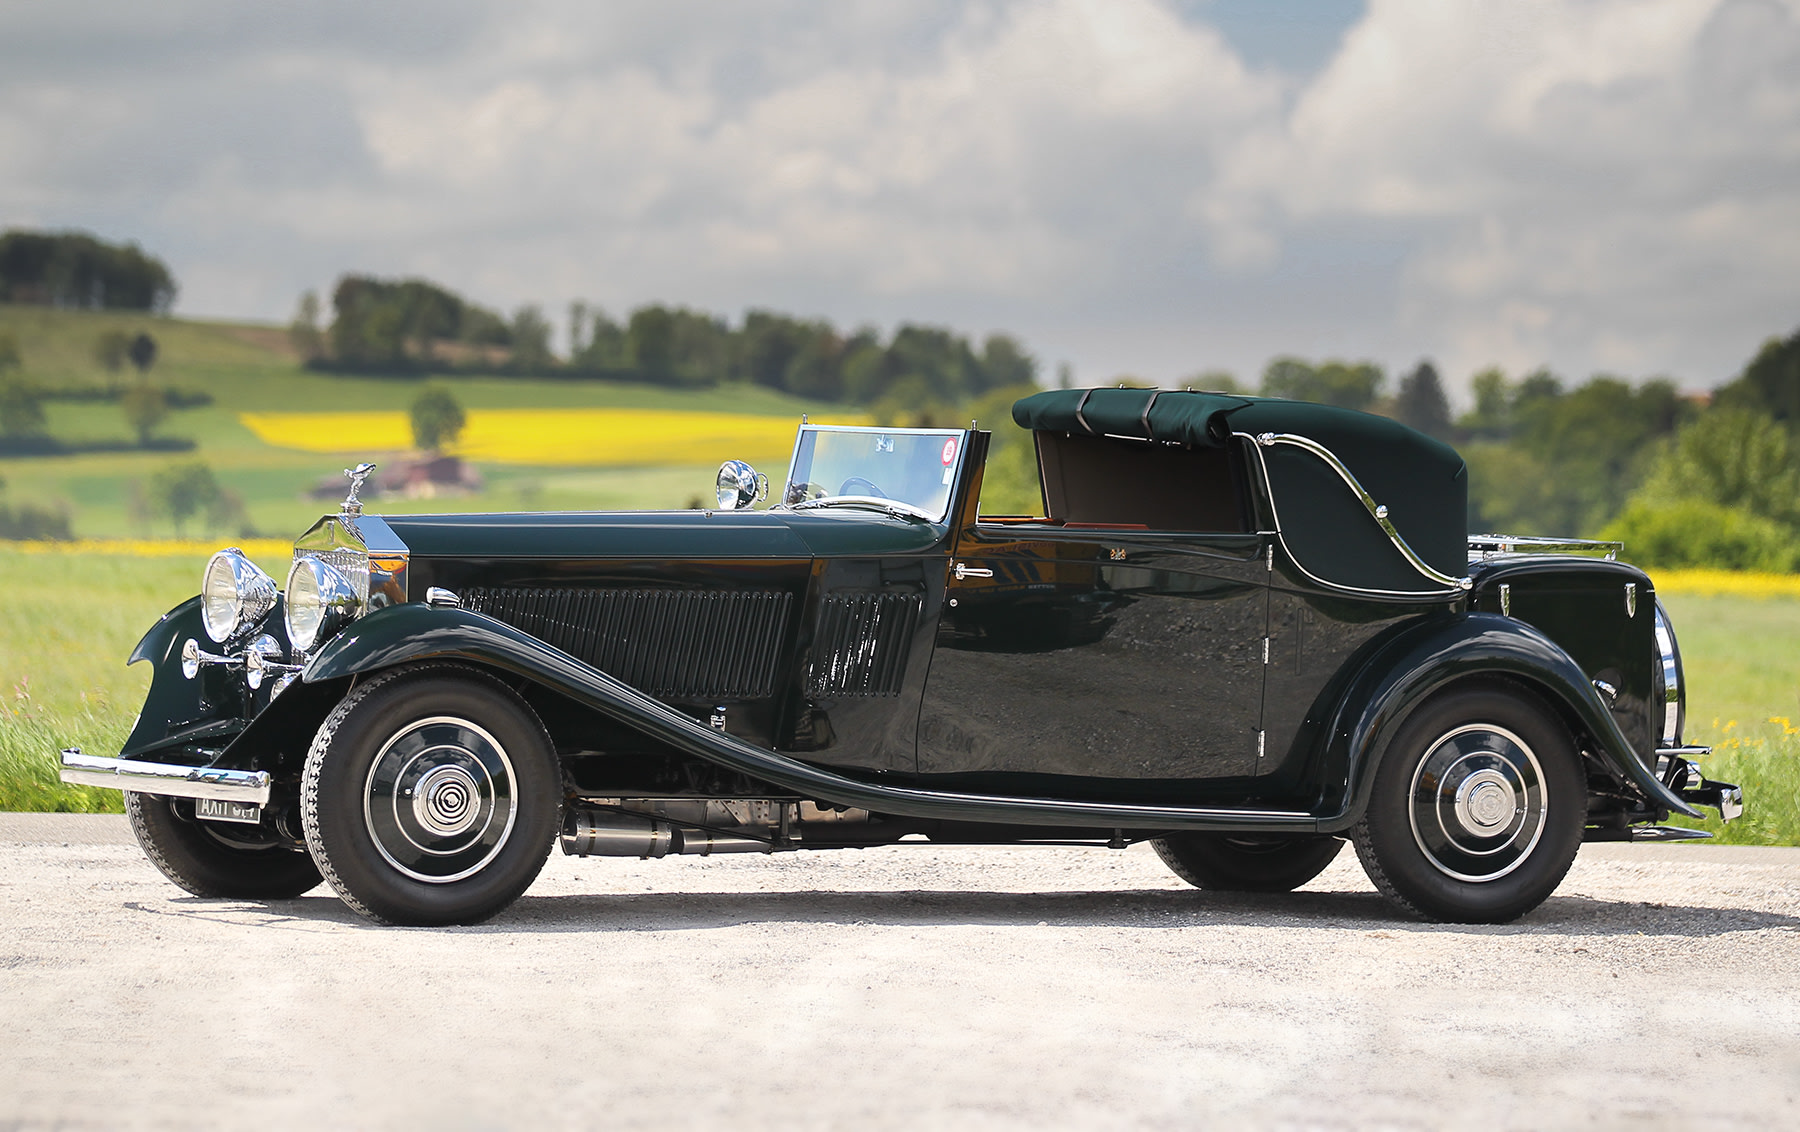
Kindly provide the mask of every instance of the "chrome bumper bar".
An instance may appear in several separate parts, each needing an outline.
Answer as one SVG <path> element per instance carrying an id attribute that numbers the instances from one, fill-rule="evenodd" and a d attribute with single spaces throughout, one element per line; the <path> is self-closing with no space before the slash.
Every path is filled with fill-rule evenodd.
<path id="1" fill-rule="evenodd" d="M 1711 748 L 1690 746 L 1658 749 L 1658 769 L 1663 781 L 1684 800 L 1695 805 L 1706 806 L 1718 810 L 1722 821 L 1728 822 L 1740 817 L 1743 811 L 1743 795 L 1740 786 L 1706 779 L 1693 759 L 1710 753 Z"/>
<path id="2" fill-rule="evenodd" d="M 77 747 L 61 751 L 61 778 L 64 782 L 117 789 L 148 794 L 262 804 L 269 802 L 272 778 L 268 772 L 177 765 L 117 758 L 85 755 Z"/>

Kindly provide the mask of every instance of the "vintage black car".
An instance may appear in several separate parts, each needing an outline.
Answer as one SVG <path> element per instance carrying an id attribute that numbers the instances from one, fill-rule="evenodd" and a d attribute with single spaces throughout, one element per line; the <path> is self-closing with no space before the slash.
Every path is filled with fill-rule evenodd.
<path id="1" fill-rule="evenodd" d="M 565 853 L 643 857 L 929 843 L 1152 845 L 1179 876 L 1205 889 L 1287 891 L 1316 876 L 1350 839 L 1374 883 L 1404 912 L 1431 919 L 1499 923 L 1534 909 L 1558 886 L 1583 841 L 1697 836 L 1655 824 L 1704 804 L 1736 817 L 1741 792 L 1703 778 L 1682 738 L 1684 689 L 1677 641 L 1646 574 L 1614 559 L 1612 546 L 1466 534 L 1466 466 L 1452 449 L 1390 420 L 1320 405 L 1210 393 L 1116 389 L 1040 392 L 1013 408 L 1035 439 L 1046 517 L 980 515 L 986 431 L 801 426 L 779 502 L 756 510 L 769 481 L 737 460 L 721 468 L 715 511 L 379 516 L 364 514 L 356 494 L 297 540 L 285 591 L 234 548 L 210 559 L 201 591 L 151 628 L 131 656 L 156 666 L 146 704 L 119 758 L 63 752 L 64 779 L 120 787 L 143 850 L 174 883 L 203 897 L 290 898 L 325 880 L 360 914 L 400 924 L 471 923 L 497 914 L 531 885 L 559 833 Z"/>

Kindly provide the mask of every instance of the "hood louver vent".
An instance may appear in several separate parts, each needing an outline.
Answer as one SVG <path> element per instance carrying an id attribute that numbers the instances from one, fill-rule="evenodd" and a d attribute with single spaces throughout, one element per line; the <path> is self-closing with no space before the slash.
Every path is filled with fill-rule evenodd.
<path id="1" fill-rule="evenodd" d="M 808 675 L 807 694 L 813 698 L 898 696 L 920 607 L 918 595 L 887 593 L 832 593 L 824 597 Z"/>
<path id="2" fill-rule="evenodd" d="M 565 589 L 482 587 L 464 591 L 464 607 L 493 617 L 541 639 L 649 695 L 664 698 L 751 699 L 772 696 L 777 661 L 788 625 L 793 596 L 781 591 L 691 591 L 648 589 Z"/>

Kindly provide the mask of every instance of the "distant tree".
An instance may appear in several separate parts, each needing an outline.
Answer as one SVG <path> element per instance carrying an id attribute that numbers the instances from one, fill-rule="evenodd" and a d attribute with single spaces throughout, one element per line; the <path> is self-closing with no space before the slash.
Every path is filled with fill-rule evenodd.
<path id="1" fill-rule="evenodd" d="M 628 363 L 645 379 L 665 383 L 674 377 L 674 319 L 669 309 L 653 304 L 633 311 L 627 326 Z"/>
<path id="2" fill-rule="evenodd" d="M 1476 414 L 1464 417 L 1465 426 L 1477 415 L 1489 440 L 1472 439 L 1461 448 L 1468 463 L 1472 526 L 1518 534 L 1590 535 L 1617 514 L 1648 472 L 1659 441 L 1672 435 L 1691 410 L 1670 381 L 1655 380 L 1636 385 L 1601 374 L 1569 392 L 1557 376 L 1541 369 L 1514 384 L 1497 376 L 1485 382 L 1478 378 Z"/>
<path id="3" fill-rule="evenodd" d="M 524 305 L 516 311 L 511 325 L 512 361 L 515 368 L 527 371 L 535 371 L 545 369 L 553 360 L 550 342 L 553 329 L 537 305 Z"/>
<path id="4" fill-rule="evenodd" d="M 1665 504 L 1689 498 L 1718 507 L 1737 509 L 1790 526 L 1800 526 L 1800 448 L 1786 428 L 1768 413 L 1738 406 L 1711 409 L 1680 431 L 1672 443 L 1664 445 L 1636 497 L 1653 504 Z"/>
<path id="5" fill-rule="evenodd" d="M 887 355 L 875 334 L 869 333 L 853 339 L 847 344 L 842 369 L 842 383 L 846 399 L 856 404 L 868 404 L 879 398 L 890 378 L 887 368 Z"/>
<path id="6" fill-rule="evenodd" d="M 127 349 L 128 357 L 141 376 L 147 373 L 157 359 L 158 347 L 154 339 L 146 332 L 140 331 L 131 341 Z"/>
<path id="7" fill-rule="evenodd" d="M 762 310 L 748 311 L 739 335 L 739 365 L 743 377 L 755 384 L 779 390 L 785 386 L 790 365 L 806 346 L 810 336 L 804 324 L 788 317 Z"/>
<path id="8" fill-rule="evenodd" d="M 982 392 L 993 389 L 1023 386 L 1035 386 L 1038 368 L 1037 361 L 1025 351 L 1016 338 L 1006 334 L 992 334 L 984 341 L 979 370 L 981 375 L 980 388 L 970 392 Z"/>
<path id="9" fill-rule="evenodd" d="M 422 279 L 386 280 L 368 276 L 348 274 L 340 278 L 332 294 L 334 317 L 327 335 L 333 360 L 341 367 L 372 370 L 407 370 L 436 358 L 440 343 L 459 342 L 482 346 L 506 346 L 511 344 L 511 326 L 495 312 L 468 303 L 449 290 Z"/>
<path id="10" fill-rule="evenodd" d="M 1395 419 L 1431 436 L 1444 440 L 1449 439 L 1451 432 L 1449 405 L 1439 374 L 1429 361 L 1421 361 L 1413 371 L 1402 378 L 1394 404 Z"/>
<path id="11" fill-rule="evenodd" d="M 0 334 L 0 376 L 22 367 L 22 358 L 15 339 L 11 334 Z"/>
<path id="12" fill-rule="evenodd" d="M 209 465 L 202 460 L 170 464 L 152 475 L 148 492 L 151 508 L 156 514 L 170 519 L 178 538 L 183 534 L 186 523 L 196 515 L 216 510 L 222 498 L 221 488 Z"/>
<path id="13" fill-rule="evenodd" d="M 437 381 L 426 386 L 410 407 L 411 424 L 416 447 L 427 451 L 438 452 L 455 443 L 466 423 L 464 410 L 448 387 Z"/>
<path id="14" fill-rule="evenodd" d="M 840 400 L 843 393 L 842 367 L 846 344 L 825 323 L 815 324 L 798 352 L 789 361 L 783 376 L 783 387 L 796 395 L 830 401 Z"/>
<path id="15" fill-rule="evenodd" d="M 587 343 L 589 308 L 585 301 L 575 300 L 569 304 L 569 356 L 572 362 L 585 350 Z"/>
<path id="16" fill-rule="evenodd" d="M 981 365 L 968 340 L 947 328 L 903 324 L 896 332 L 889 351 L 899 359 L 898 371 L 905 374 L 917 374 L 926 378 L 936 398 L 945 402 L 955 402 L 983 388 Z"/>
<path id="17" fill-rule="evenodd" d="M 177 287 L 165 263 L 143 252 L 135 243 L 110 244 L 83 232 L 38 232 L 12 229 L 0 235 L 0 302 L 41 304 L 82 309 L 124 309 L 163 313 L 172 305 Z"/>
<path id="18" fill-rule="evenodd" d="M 321 359 L 325 352 L 325 339 L 319 324 L 321 309 L 317 292 L 307 290 L 300 298 L 295 316 L 289 328 L 290 343 L 303 362 L 309 363 Z"/>
<path id="19" fill-rule="evenodd" d="M 97 336 L 93 346 L 92 355 L 96 363 L 109 373 L 116 374 L 124 365 L 128 357 L 132 339 L 123 331 L 115 329 L 106 331 Z"/>
<path id="20" fill-rule="evenodd" d="M 1385 379 L 1384 371 L 1370 362 L 1348 363 L 1332 360 L 1315 366 L 1298 358 L 1283 356 L 1270 362 L 1263 376 L 1261 391 L 1263 395 L 1334 405 L 1352 409 L 1365 410 L 1375 403 Z"/>
<path id="21" fill-rule="evenodd" d="M 120 399 L 121 410 L 141 446 L 148 447 L 155 428 L 166 418 L 169 410 L 168 400 L 163 390 L 145 380 L 139 380 L 124 390 Z"/>
<path id="22" fill-rule="evenodd" d="M 629 368 L 628 344 L 626 330 L 599 308 L 588 308 L 584 340 L 580 350 L 571 356 L 571 365 L 580 370 L 593 371 L 615 371 Z"/>
<path id="23" fill-rule="evenodd" d="M 1491 367 L 1474 374 L 1471 384 L 1475 402 L 1474 407 L 1456 420 L 1456 427 L 1464 438 L 1483 439 L 1500 439 L 1510 434 L 1511 385 L 1501 368 Z"/>
<path id="24" fill-rule="evenodd" d="M 1738 377 L 1718 390 L 1717 399 L 1721 405 L 1762 410 L 1791 429 L 1800 429 L 1800 329 L 1785 339 L 1775 338 L 1768 339 Z"/>

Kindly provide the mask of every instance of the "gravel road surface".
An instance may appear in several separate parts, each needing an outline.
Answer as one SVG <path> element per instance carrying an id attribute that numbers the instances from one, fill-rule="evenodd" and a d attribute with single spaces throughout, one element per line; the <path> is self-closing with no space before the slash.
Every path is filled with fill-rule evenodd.
<path id="1" fill-rule="evenodd" d="M 1520 923 L 1502 927 L 1424 926 L 1394 917 L 1348 852 L 1302 892 L 1274 897 L 1213 896 L 1184 887 L 1149 850 L 912 848 L 648 862 L 553 857 L 530 894 L 494 923 L 456 930 L 377 928 L 353 916 L 326 890 L 274 904 L 195 900 L 162 880 L 131 843 L 122 818 L 0 814 L 0 1128 L 221 1127 L 814 1129 L 1248 1126 L 1274 1128 L 1794 1127 L 1800 1120 L 1800 849 L 1589 845 L 1554 899 Z"/>

